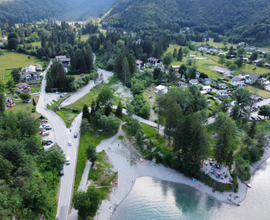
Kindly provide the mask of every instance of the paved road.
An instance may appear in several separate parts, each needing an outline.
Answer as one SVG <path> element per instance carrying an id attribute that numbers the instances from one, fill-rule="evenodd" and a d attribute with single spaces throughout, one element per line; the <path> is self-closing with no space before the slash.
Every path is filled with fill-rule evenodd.
<path id="1" fill-rule="evenodd" d="M 43 78 L 41 91 L 39 101 L 37 105 L 37 111 L 42 115 L 47 118 L 52 127 L 55 134 L 55 141 L 63 150 L 65 155 L 70 157 L 70 165 L 64 165 L 64 171 L 65 175 L 61 179 L 60 187 L 59 192 L 58 204 L 57 219 L 62 220 L 66 220 L 67 218 L 68 212 L 72 197 L 73 189 L 73 185 L 75 174 L 76 163 L 77 157 L 77 150 L 79 142 L 79 137 L 75 139 L 74 136 L 75 132 L 79 134 L 79 129 L 81 122 L 81 114 L 79 114 L 72 124 L 72 132 L 68 129 L 67 129 L 65 124 L 63 120 L 56 114 L 52 111 L 46 109 L 47 99 L 48 101 L 48 95 L 51 99 L 52 94 L 46 94 L 45 92 L 46 80 Z M 72 146 L 70 147 L 67 145 L 68 141 L 72 141 Z M 46 70 L 43 74 L 46 75 Z"/>

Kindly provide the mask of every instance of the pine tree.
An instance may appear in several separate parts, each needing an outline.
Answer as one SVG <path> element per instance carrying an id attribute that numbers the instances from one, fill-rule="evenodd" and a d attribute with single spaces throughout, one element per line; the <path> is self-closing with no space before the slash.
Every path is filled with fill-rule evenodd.
<path id="1" fill-rule="evenodd" d="M 83 120 L 84 118 L 87 119 L 89 121 L 90 120 L 90 116 L 88 106 L 85 104 L 84 103 L 82 118 Z"/>
<path id="2" fill-rule="evenodd" d="M 173 57 L 176 58 L 177 58 L 178 53 L 177 55 L 177 49 L 175 48 L 173 52 Z"/>
<path id="3" fill-rule="evenodd" d="M 100 109 L 100 103 L 98 99 L 97 99 L 96 103 L 95 112 Z"/>
<path id="4" fill-rule="evenodd" d="M 177 60 L 180 61 L 182 61 L 183 55 L 182 47 L 181 47 L 178 52 Z"/>
<path id="5" fill-rule="evenodd" d="M 117 108 L 116 113 L 115 112 L 116 116 L 117 116 L 121 118 L 122 116 L 122 106 L 121 101 L 120 101 Z"/>
<path id="6" fill-rule="evenodd" d="M 131 81 L 130 80 L 130 79 L 129 64 L 127 59 L 126 56 L 123 60 L 122 71 L 124 78 L 125 85 L 127 85 L 127 82 Z"/>
<path id="7" fill-rule="evenodd" d="M 91 106 L 91 115 L 94 115 L 95 113 L 95 102 L 93 98 Z"/>
<path id="8" fill-rule="evenodd" d="M 257 122 L 253 121 L 251 126 L 247 133 L 250 138 L 253 139 L 254 139 L 256 132 L 256 123 Z"/>
<path id="9" fill-rule="evenodd" d="M 42 34 L 41 41 L 41 47 L 44 48 L 46 44 L 46 40 L 44 36 L 44 34 Z"/>

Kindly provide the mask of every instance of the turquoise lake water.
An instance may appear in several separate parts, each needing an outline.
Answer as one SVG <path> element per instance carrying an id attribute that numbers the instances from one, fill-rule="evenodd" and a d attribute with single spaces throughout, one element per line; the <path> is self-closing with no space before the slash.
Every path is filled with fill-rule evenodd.
<path id="1" fill-rule="evenodd" d="M 130 193 L 117 209 L 111 220 L 174 220 L 178 219 L 191 220 L 200 220 L 204 219 L 211 220 L 235 220 L 270 220 L 270 159 L 268 159 L 256 172 L 251 179 L 252 188 L 248 190 L 246 199 L 242 202 L 240 207 L 209 200 L 208 196 L 193 188 L 185 185 L 158 180 L 148 177 L 144 177 L 137 179 L 135 184 Z"/>

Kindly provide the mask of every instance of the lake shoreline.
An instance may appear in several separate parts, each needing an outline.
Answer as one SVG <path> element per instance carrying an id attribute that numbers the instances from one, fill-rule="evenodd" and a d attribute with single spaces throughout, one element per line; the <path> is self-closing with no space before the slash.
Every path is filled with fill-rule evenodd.
<path id="1" fill-rule="evenodd" d="M 175 183 L 182 184 L 195 188 L 208 196 L 212 197 L 220 202 L 233 205 L 234 204 L 227 199 L 231 198 L 233 202 L 239 203 L 246 199 L 248 187 L 238 179 L 239 187 L 237 193 L 231 192 L 226 192 L 222 193 L 217 191 L 213 193 L 211 188 L 198 181 L 193 181 L 188 177 L 176 170 L 166 167 L 161 164 L 156 164 L 150 161 L 141 162 L 137 157 L 141 154 L 127 141 L 122 141 L 117 138 L 121 135 L 124 136 L 125 134 L 120 127 L 117 134 L 111 138 L 103 141 L 97 147 L 97 152 L 105 150 L 113 167 L 118 169 L 118 184 L 110 194 L 109 196 L 109 200 L 104 200 L 101 205 L 94 219 L 96 220 L 111 219 L 118 206 L 121 204 L 131 191 L 135 183 L 137 178 L 144 177 L 149 177 Z M 264 163 L 270 156 L 270 150 L 265 149 L 265 152 L 261 160 L 254 163 L 254 167 L 251 167 L 252 176 L 262 163 Z M 112 206 L 115 207 L 115 211 L 108 209 Z M 239 197 L 234 200 L 234 195 Z"/>

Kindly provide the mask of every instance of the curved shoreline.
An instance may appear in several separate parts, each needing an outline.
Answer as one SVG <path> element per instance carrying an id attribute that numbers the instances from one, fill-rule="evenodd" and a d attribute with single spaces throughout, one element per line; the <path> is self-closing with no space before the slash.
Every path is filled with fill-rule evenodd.
<path id="1" fill-rule="evenodd" d="M 133 147 L 123 143 L 118 138 L 119 135 L 124 135 L 124 132 L 120 128 L 117 134 L 111 138 L 103 141 L 97 148 L 98 152 L 105 150 L 109 159 L 115 168 L 118 168 L 118 181 L 119 183 L 116 190 L 109 194 L 110 200 L 103 201 L 99 211 L 94 219 L 96 220 L 111 219 L 115 211 L 108 210 L 110 206 L 114 206 L 117 208 L 131 192 L 137 179 L 143 177 L 147 177 L 189 186 L 194 188 L 207 195 L 213 197 L 220 202 L 234 205 L 226 199 L 229 198 L 229 194 L 232 194 L 232 198 L 237 195 L 239 198 L 233 201 L 239 203 L 246 199 L 247 191 L 248 187 L 239 180 L 239 188 L 237 193 L 231 192 L 226 192 L 222 193 L 217 191 L 213 193 L 211 188 L 198 181 L 193 182 L 187 177 L 178 171 L 167 167 L 161 164 L 156 164 L 150 161 L 141 162 L 136 158 L 139 154 Z M 254 163 L 254 167 L 251 166 L 251 172 L 253 176 L 255 172 L 270 156 L 270 150 L 265 149 L 265 152 L 261 160 Z M 109 145 L 112 150 L 107 150 Z M 130 161 L 134 160 L 135 165 Z"/>

